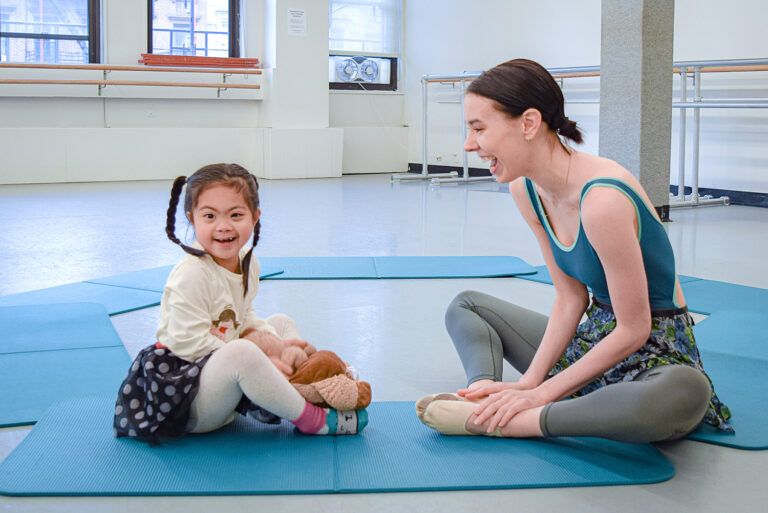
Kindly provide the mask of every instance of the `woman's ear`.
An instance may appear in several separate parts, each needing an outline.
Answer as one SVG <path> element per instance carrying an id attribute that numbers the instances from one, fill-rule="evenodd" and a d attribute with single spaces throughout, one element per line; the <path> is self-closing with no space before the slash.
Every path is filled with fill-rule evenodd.
<path id="1" fill-rule="evenodd" d="M 533 108 L 529 108 L 521 114 L 520 118 L 521 120 L 521 126 L 523 131 L 523 135 L 526 141 L 532 140 L 538 133 L 542 123 L 542 116 L 540 111 Z"/>

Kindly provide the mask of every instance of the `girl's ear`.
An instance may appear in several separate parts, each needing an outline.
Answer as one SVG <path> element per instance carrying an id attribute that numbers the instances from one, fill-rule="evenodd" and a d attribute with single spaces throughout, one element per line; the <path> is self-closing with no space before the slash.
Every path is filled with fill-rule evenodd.
<path id="1" fill-rule="evenodd" d="M 186 216 L 190 223 L 193 224 L 192 212 L 186 212 Z"/>
<path id="2" fill-rule="evenodd" d="M 253 222 L 254 220 L 254 225 L 258 222 L 261 214 L 261 210 L 257 208 L 255 212 Z"/>
<path id="3" fill-rule="evenodd" d="M 521 126 L 523 131 L 523 135 L 526 140 L 531 140 L 538 132 L 542 123 L 542 116 L 540 111 L 533 108 L 529 108 L 521 114 Z"/>

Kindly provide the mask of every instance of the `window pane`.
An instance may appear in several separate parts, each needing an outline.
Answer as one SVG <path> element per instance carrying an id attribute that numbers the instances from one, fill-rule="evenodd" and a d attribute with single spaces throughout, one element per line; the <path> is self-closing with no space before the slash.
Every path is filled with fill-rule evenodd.
<path id="1" fill-rule="evenodd" d="M 331 51 L 346 51 L 364 53 L 382 53 L 399 54 L 399 34 L 400 0 L 330 0 L 329 45 Z"/>
<path id="2" fill-rule="evenodd" d="M 152 53 L 159 54 L 210 56 L 225 57 L 229 56 L 229 0 L 152 0 Z M 169 47 L 168 40 L 173 43 Z"/>
<path id="3" fill-rule="evenodd" d="M 88 0 L 0 0 L 0 59 L 5 62 L 48 63 L 87 63 L 89 58 Z M 27 34 L 39 37 L 23 37 Z"/>

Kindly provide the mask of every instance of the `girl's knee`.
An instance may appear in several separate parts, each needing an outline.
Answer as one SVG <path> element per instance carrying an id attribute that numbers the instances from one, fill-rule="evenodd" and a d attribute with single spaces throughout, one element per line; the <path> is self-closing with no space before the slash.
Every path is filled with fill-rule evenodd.
<path id="1" fill-rule="evenodd" d="M 259 347 L 253 342 L 247 339 L 235 339 L 227 343 L 216 351 L 212 357 L 218 357 L 217 360 L 226 359 L 233 362 L 252 362 L 255 360 L 264 360 L 268 358 Z"/>
<path id="2" fill-rule="evenodd" d="M 275 329 L 280 337 L 285 339 L 290 338 L 300 338 L 298 328 L 294 320 L 282 313 L 277 313 L 266 318 L 265 321 Z"/>

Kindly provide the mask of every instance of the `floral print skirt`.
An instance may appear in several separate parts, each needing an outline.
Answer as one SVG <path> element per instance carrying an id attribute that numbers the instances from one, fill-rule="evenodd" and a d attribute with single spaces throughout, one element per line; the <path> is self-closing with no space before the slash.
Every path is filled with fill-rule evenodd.
<path id="1" fill-rule="evenodd" d="M 652 330 L 648 340 L 644 346 L 574 394 L 574 397 L 583 396 L 603 386 L 624 381 L 631 381 L 644 371 L 662 365 L 678 364 L 690 366 L 702 372 L 706 375 L 694 337 L 692 328 L 694 323 L 686 308 L 653 313 L 652 322 Z M 577 361 L 616 327 L 616 318 L 609 306 L 596 301 L 588 308 L 586 321 L 580 325 L 573 339 L 563 355 L 550 372 L 551 377 Z M 732 412 L 718 399 L 713 386 L 711 400 L 703 421 L 721 430 L 728 432 L 734 431 L 728 422 Z"/>

